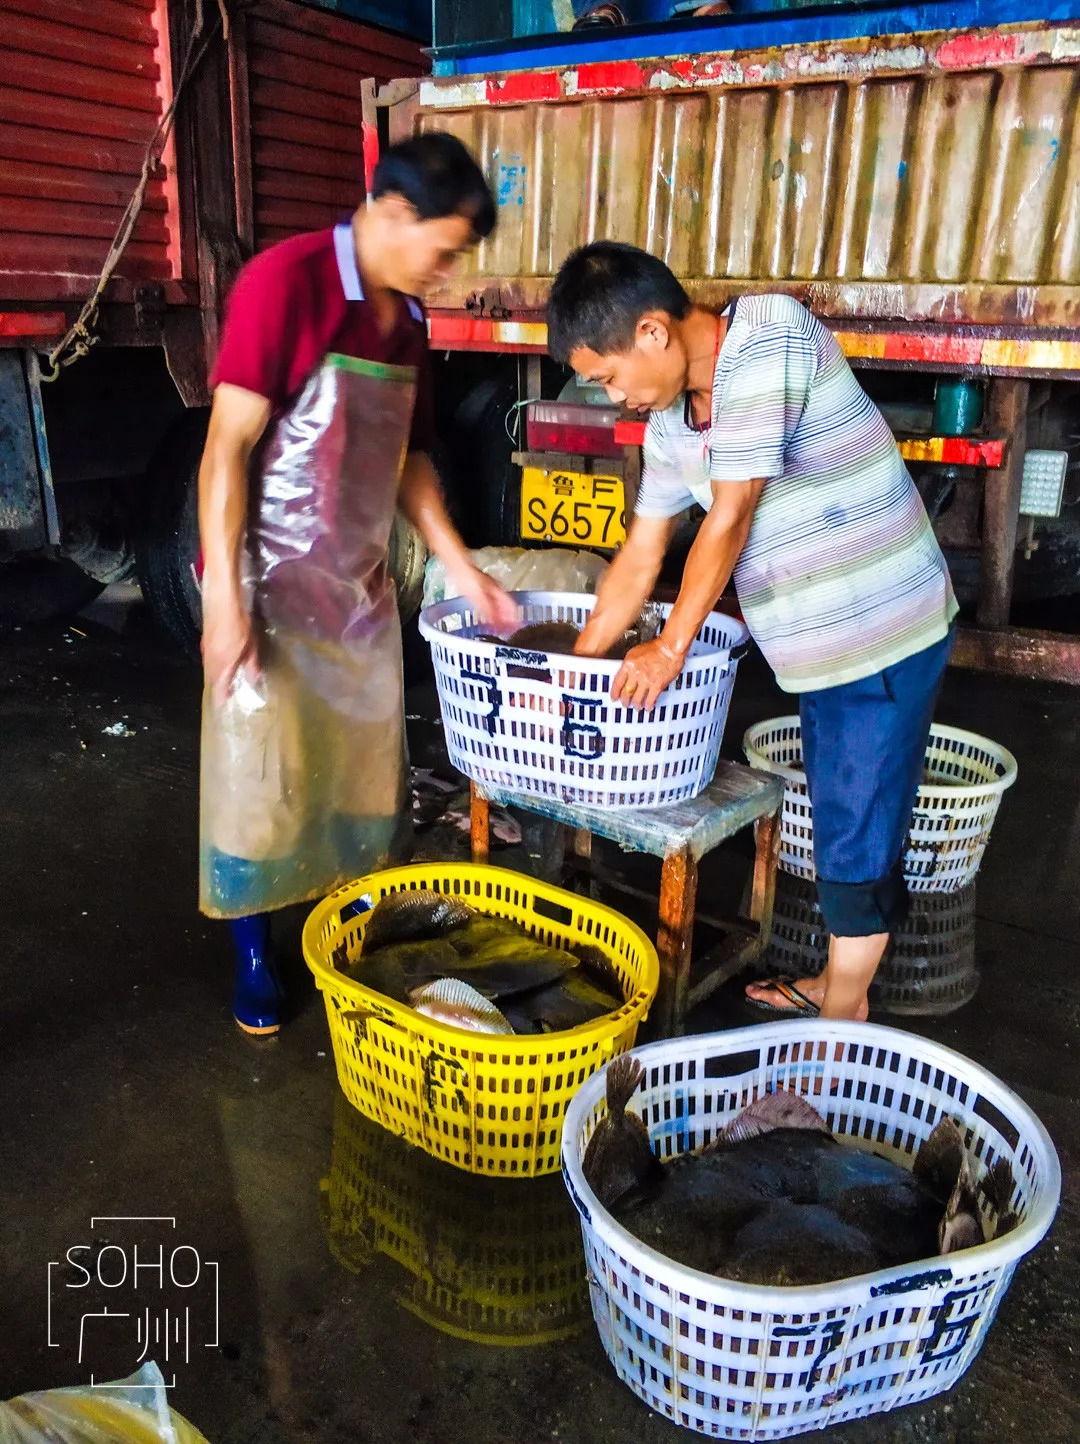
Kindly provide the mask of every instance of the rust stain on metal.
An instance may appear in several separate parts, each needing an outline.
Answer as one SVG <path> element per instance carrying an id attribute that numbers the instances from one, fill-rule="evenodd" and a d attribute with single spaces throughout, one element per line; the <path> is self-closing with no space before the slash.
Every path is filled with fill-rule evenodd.
<path id="1" fill-rule="evenodd" d="M 990 672 L 1036 680 L 1080 684 L 1080 638 L 1050 632 L 1010 628 L 982 629 L 968 627 L 958 629 L 950 663 L 962 669 Z"/>
<path id="2" fill-rule="evenodd" d="M 572 248 L 597 236 L 631 241 L 661 256 L 706 305 L 752 290 L 789 290 L 825 317 L 1053 327 L 1080 327 L 1080 130 L 1077 107 L 1080 29 L 1034 26 L 998 31 L 906 35 L 739 54 L 699 56 L 423 83 L 420 125 L 451 129 L 484 158 L 496 184 L 500 157 L 529 157 L 515 200 L 514 224 L 500 227 L 433 303 L 457 309 L 467 293 L 497 285 L 513 313 L 542 310 L 551 276 Z M 1005 352 L 976 364 L 1022 367 Z"/>

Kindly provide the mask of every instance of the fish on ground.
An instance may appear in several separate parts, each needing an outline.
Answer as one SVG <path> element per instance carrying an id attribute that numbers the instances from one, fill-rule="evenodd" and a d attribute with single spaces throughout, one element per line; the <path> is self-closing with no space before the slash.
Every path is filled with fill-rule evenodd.
<path id="1" fill-rule="evenodd" d="M 641 1075 L 631 1076 L 624 1064 L 615 1088 L 608 1086 L 608 1116 L 598 1124 L 583 1162 L 586 1179 L 602 1203 L 642 1242 L 688 1267 L 747 1283 L 776 1286 L 817 1284 L 905 1264 L 983 1243 L 985 1232 L 964 1137 L 954 1120 L 944 1117 L 924 1144 L 911 1169 L 836 1139 L 811 1103 L 784 1089 L 754 1100 L 701 1151 L 662 1163 L 640 1146 L 647 1130 L 626 1107 Z M 1013 1178 L 1005 1166 L 981 1185 L 1005 1225 L 1016 1219 L 1009 1212 Z"/>

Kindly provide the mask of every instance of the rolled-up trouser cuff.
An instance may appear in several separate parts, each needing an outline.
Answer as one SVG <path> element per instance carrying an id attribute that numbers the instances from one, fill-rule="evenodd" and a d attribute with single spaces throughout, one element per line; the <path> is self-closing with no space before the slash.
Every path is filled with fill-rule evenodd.
<path id="1" fill-rule="evenodd" d="M 893 932 L 905 921 L 909 910 L 909 896 L 901 861 L 888 874 L 879 880 L 864 883 L 832 882 L 819 878 L 817 884 L 819 903 L 830 933 L 838 937 L 861 937 Z"/>

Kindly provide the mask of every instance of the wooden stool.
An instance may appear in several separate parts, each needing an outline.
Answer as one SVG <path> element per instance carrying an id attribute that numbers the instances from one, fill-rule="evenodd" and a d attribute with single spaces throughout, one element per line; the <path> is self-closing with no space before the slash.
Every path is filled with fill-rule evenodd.
<path id="1" fill-rule="evenodd" d="M 781 778 L 722 760 L 709 787 L 695 799 L 654 809 L 617 811 L 575 805 L 474 784 L 471 788 L 471 833 L 473 861 L 489 861 L 489 807 L 492 802 L 533 812 L 574 829 L 574 851 L 580 864 L 590 864 L 592 835 L 615 841 L 625 850 L 651 854 L 663 860 L 659 899 L 657 945 L 662 975 L 653 1016 L 659 1037 L 683 1032 L 687 1012 L 727 980 L 763 956 L 771 933 L 783 790 Z M 747 918 L 732 921 L 700 914 L 703 921 L 726 932 L 722 943 L 697 960 L 695 982 L 691 985 L 691 959 L 699 861 L 714 847 L 751 823 L 755 826 L 756 851 Z M 651 899 L 652 895 L 591 864 L 590 873 L 620 890 Z"/>

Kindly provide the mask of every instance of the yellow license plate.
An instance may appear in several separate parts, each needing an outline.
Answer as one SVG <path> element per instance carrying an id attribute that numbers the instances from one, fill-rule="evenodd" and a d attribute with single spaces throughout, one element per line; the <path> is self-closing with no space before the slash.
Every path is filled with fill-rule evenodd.
<path id="1" fill-rule="evenodd" d="M 625 496 L 622 479 L 618 477 L 525 467 L 522 473 L 520 532 L 523 540 L 552 541 L 568 546 L 618 547 L 626 540 Z"/>

